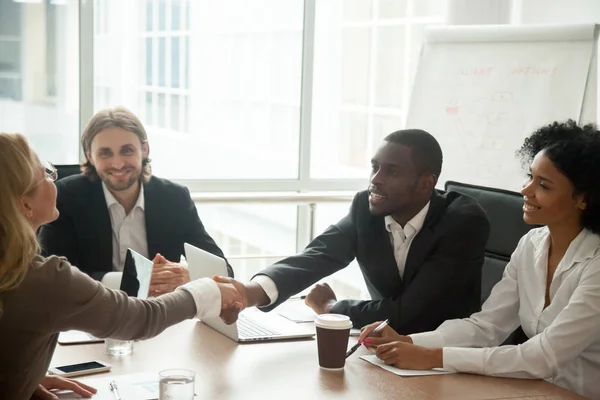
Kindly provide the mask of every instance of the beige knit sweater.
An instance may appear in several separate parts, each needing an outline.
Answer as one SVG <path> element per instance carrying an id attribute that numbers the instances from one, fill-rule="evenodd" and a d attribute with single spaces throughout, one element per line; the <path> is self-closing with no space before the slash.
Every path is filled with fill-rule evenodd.
<path id="1" fill-rule="evenodd" d="M 108 289 L 69 264 L 64 258 L 54 257 L 44 258 L 40 256 L 34 260 L 23 282 L 14 290 L 0 294 L 4 310 L 0 318 L 0 399 L 14 400 L 29 399 L 47 372 L 60 331 L 74 329 L 86 331 L 100 338 L 141 339 L 153 337 L 172 325 L 196 315 L 196 294 L 181 288 L 172 293 L 153 300 L 141 300 L 129 297 L 123 292 Z M 213 297 L 218 288 L 205 283 L 203 292 L 212 292 Z M 218 314 L 219 310 L 212 310 L 204 314 Z M 216 307 L 213 301 L 210 308 Z"/>

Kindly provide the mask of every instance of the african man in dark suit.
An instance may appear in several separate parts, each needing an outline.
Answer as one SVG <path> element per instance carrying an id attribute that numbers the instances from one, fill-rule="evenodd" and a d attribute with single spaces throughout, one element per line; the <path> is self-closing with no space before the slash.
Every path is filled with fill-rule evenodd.
<path id="1" fill-rule="evenodd" d="M 258 306 L 264 311 L 269 311 L 293 295 L 350 264 L 356 258 L 372 300 L 337 300 L 334 291 L 326 284 L 317 284 L 306 297 L 306 303 L 317 313 L 335 313 L 348 315 L 357 329 L 374 321 L 389 319 L 392 327 L 401 334 L 421 332 L 437 328 L 445 320 L 469 316 L 480 308 L 481 273 L 484 257 L 484 248 L 489 235 L 489 224 L 485 212 L 473 198 L 454 192 L 444 193 L 435 189 L 442 165 L 442 151 L 436 139 L 427 132 L 420 130 L 401 130 L 387 136 L 373 158 L 369 189 L 356 194 L 347 216 L 313 240 L 301 254 L 284 259 L 261 271 L 246 285 L 227 277 L 220 280 L 233 283 L 244 296 L 246 306 Z M 239 310 L 233 308 L 221 316 L 226 320 L 236 320 Z"/>

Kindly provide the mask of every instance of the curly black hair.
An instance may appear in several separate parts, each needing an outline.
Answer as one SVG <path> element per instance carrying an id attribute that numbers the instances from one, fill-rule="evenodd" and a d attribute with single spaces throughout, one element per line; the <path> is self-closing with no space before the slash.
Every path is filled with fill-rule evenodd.
<path id="1" fill-rule="evenodd" d="M 523 167 L 528 169 L 536 154 L 544 149 L 546 155 L 554 164 L 572 183 L 576 194 L 583 194 L 586 207 L 581 216 L 582 226 L 600 235 L 600 134 L 595 124 L 588 124 L 581 127 L 572 119 L 565 122 L 555 122 L 539 129 L 525 139 L 523 145 L 516 153 L 520 159 Z"/>

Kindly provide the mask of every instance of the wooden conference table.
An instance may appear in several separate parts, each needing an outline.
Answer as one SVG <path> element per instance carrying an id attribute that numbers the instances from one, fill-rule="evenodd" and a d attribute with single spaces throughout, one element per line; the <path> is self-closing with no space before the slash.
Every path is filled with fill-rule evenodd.
<path id="1" fill-rule="evenodd" d="M 196 371 L 196 389 L 197 399 L 259 399 L 263 400 L 278 399 L 312 399 L 441 400 L 445 399 L 462 400 L 480 399 L 543 400 L 555 400 L 559 399 L 578 400 L 584 398 L 545 381 L 495 378 L 461 374 L 402 378 L 358 358 L 368 352 L 361 348 L 347 361 L 344 371 L 340 372 L 323 371 L 318 367 L 316 339 L 297 341 L 267 342 L 248 344 L 238 344 L 196 320 L 189 320 L 172 327 L 155 338 L 135 343 L 133 354 L 121 357 L 104 355 L 104 344 L 57 346 L 52 362 L 52 366 L 95 360 L 102 360 L 112 365 L 111 376 L 139 372 L 157 372 L 169 368 L 186 368 Z M 356 343 L 356 338 L 350 338 L 351 344 Z"/>

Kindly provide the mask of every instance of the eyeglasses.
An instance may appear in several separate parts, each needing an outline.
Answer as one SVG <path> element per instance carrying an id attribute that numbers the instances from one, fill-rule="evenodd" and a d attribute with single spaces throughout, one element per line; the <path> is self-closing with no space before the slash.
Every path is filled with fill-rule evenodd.
<path id="1" fill-rule="evenodd" d="M 31 189 L 32 190 L 42 183 L 45 180 L 49 180 L 53 182 L 57 180 L 58 176 L 58 174 L 57 170 L 54 165 L 49 162 L 46 162 L 42 164 L 42 168 L 44 168 L 44 178 L 37 182 Z"/>
<path id="2" fill-rule="evenodd" d="M 29 193 L 39 186 L 40 184 L 46 180 L 52 181 L 52 182 L 56 181 L 58 177 L 58 173 L 57 170 L 54 165 L 49 162 L 46 162 L 41 165 L 44 170 L 44 178 L 39 180 L 39 181 L 29 188 L 25 194 Z"/>
<path id="3" fill-rule="evenodd" d="M 54 182 L 58 179 L 58 172 L 55 166 L 49 162 L 47 162 L 43 164 L 45 176 L 45 178 L 50 180 Z"/>

